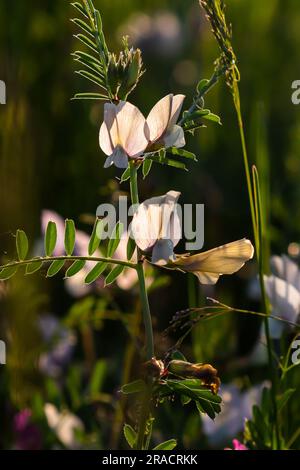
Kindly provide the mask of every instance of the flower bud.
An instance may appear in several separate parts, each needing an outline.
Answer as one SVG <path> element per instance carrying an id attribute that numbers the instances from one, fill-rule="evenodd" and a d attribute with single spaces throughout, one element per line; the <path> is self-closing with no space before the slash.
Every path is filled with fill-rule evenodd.
<path id="1" fill-rule="evenodd" d="M 191 378 L 200 379 L 204 386 L 210 388 L 213 393 L 217 393 L 220 385 L 220 380 L 217 375 L 217 371 L 214 367 L 209 364 L 193 364 L 185 361 L 179 360 L 172 360 L 168 365 L 167 370 L 171 373 L 180 377 L 185 378 Z"/>
<path id="2" fill-rule="evenodd" d="M 160 360 L 159 360 L 154 357 L 152 359 L 143 364 L 144 369 L 147 377 L 158 378 L 159 378 L 163 375 L 165 370 L 164 363 Z"/>

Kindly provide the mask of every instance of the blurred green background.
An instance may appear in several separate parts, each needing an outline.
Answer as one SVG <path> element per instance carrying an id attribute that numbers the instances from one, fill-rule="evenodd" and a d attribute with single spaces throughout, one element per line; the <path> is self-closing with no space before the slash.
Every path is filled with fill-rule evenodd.
<path id="1" fill-rule="evenodd" d="M 0 6 L 0 77 L 7 85 L 7 105 L 0 105 L 0 247 L 2 256 L 13 256 L 13 234 L 17 228 L 24 228 L 32 240 L 40 238 L 40 217 L 42 209 L 50 209 L 75 220 L 78 227 L 89 232 L 97 206 L 102 202 L 116 200 L 119 191 L 115 168 L 103 170 L 104 157 L 98 145 L 98 133 L 102 118 L 103 105 L 99 103 L 70 101 L 75 92 L 87 89 L 87 83 L 73 73 L 75 66 L 70 55 L 79 45 L 72 35 L 77 32 L 70 20 L 75 13 L 68 1 L 54 0 L 2 0 Z M 300 109 L 291 102 L 291 83 L 299 78 L 300 14 L 299 0 L 227 0 L 227 14 L 233 26 L 233 42 L 241 75 L 241 98 L 251 162 L 256 162 L 264 178 L 264 190 L 269 204 L 271 249 L 273 253 L 289 252 L 297 256 L 300 237 Z M 111 50 L 120 50 L 122 36 L 128 34 L 130 43 L 142 49 L 146 73 L 130 99 L 146 114 L 157 100 L 169 92 L 186 94 L 186 108 L 190 104 L 197 81 L 212 74 L 218 51 L 208 23 L 196 0 L 125 0 L 94 0 L 102 14 L 107 42 Z M 187 149 L 196 152 L 199 162 L 189 164 L 189 174 L 172 168 L 154 165 L 150 176 L 141 183 L 141 200 L 174 189 L 182 192 L 181 202 L 205 204 L 205 250 L 245 236 L 252 238 L 250 216 L 236 119 L 229 90 L 222 80 L 208 96 L 205 105 L 222 118 L 222 126 L 211 123 L 188 138 Z M 8 365 L 0 370 L 2 394 L 1 415 L 6 420 L 9 407 L 26 407 L 34 391 L 42 389 L 42 380 L 37 371 L 37 358 L 42 344 L 34 319 L 42 312 L 52 312 L 63 320 L 75 302 L 63 288 L 62 279 L 48 281 L 38 275 L 30 279 L 19 278 L 11 283 L 0 313 L 1 335 L 8 343 Z M 230 362 L 246 355 L 254 345 L 259 327 L 259 320 L 232 316 L 215 320 L 199 327 L 185 345 L 191 360 L 215 363 L 220 368 L 222 380 L 231 380 Z M 168 284 L 150 295 L 157 334 L 164 329 L 175 312 L 192 304 L 199 306 L 209 294 L 231 305 L 246 307 L 258 305 L 247 295 L 249 282 L 256 272 L 253 264 L 236 276 L 222 279 L 214 290 L 188 286 L 187 277 L 173 274 Z M 110 368 L 105 391 L 110 394 L 120 386 L 122 364 L 126 343 L 124 328 L 108 322 L 96 335 L 96 357 L 107 360 Z M 132 300 L 127 293 L 115 292 L 125 312 L 132 308 Z M 246 376 L 255 381 L 264 376 L 264 371 L 246 371 Z M 170 414 L 162 417 L 162 428 L 170 426 Z M 163 353 L 173 339 L 162 346 L 158 336 L 158 343 Z M 107 445 L 108 439 L 104 428 L 102 445 Z M 126 182 L 119 190 L 129 193 Z M 182 425 L 180 419 L 175 425 L 179 433 Z M 79 346 L 76 358 L 83 354 Z"/>

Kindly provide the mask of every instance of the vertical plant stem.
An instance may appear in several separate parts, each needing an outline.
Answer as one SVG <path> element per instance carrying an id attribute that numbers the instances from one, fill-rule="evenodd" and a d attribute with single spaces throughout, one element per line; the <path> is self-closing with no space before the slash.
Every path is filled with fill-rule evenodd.
<path id="1" fill-rule="evenodd" d="M 149 360 L 154 356 L 154 352 L 153 333 L 151 315 L 148 297 L 146 289 L 145 279 L 142 256 L 138 247 L 137 246 L 138 256 L 138 265 L 137 269 L 139 285 L 142 306 L 143 318 L 145 330 L 146 342 L 146 359 Z M 130 187 L 132 204 L 139 204 L 138 188 L 137 179 L 137 169 L 134 162 L 130 162 Z"/>
<path id="2" fill-rule="evenodd" d="M 263 216 L 258 173 L 256 167 L 253 167 L 253 179 L 255 199 L 255 203 L 257 210 L 257 228 L 259 243 L 258 259 L 259 267 L 259 278 L 264 312 L 270 316 L 270 309 L 266 294 L 264 279 L 263 252 L 262 254 L 263 246 L 263 226 L 262 222 Z M 274 417 L 276 441 L 277 449 L 280 449 L 280 438 L 278 418 L 278 410 L 276 397 L 277 393 L 277 379 L 275 366 L 272 353 L 272 341 L 270 335 L 268 315 L 264 320 L 265 333 L 266 337 L 268 354 L 268 359 L 272 381 L 272 401 Z"/>
<path id="3" fill-rule="evenodd" d="M 151 360 L 154 355 L 153 330 L 149 302 L 146 288 L 142 254 L 137 246 L 138 258 L 138 264 L 137 269 L 139 285 L 143 316 L 144 328 L 145 328 L 146 350 L 146 359 Z M 142 400 L 138 430 L 136 449 L 142 450 L 144 446 L 147 424 L 150 414 L 150 406 L 152 394 L 152 385 L 151 380 L 148 380 L 146 389 Z M 130 184 L 131 200 L 133 205 L 138 204 L 139 202 L 137 175 L 137 168 L 133 160 L 130 164 Z"/>
<path id="4" fill-rule="evenodd" d="M 263 248 L 262 239 L 262 219 L 261 204 L 259 192 L 258 179 L 256 180 L 257 188 L 257 195 L 256 206 L 254 198 L 247 150 L 242 116 L 241 109 L 239 89 L 237 81 L 234 81 L 232 90 L 234 106 L 236 111 L 240 136 L 241 142 L 244 165 L 249 199 L 252 223 L 255 243 L 256 253 L 259 269 L 259 279 L 263 306 L 265 314 L 270 314 L 268 302 L 265 291 L 264 278 L 263 256 L 262 252 Z M 276 399 L 277 393 L 277 378 L 272 353 L 272 343 L 269 330 L 268 318 L 266 316 L 264 320 L 265 333 L 267 342 L 268 356 L 268 360 L 272 382 L 272 395 L 273 417 L 276 439 L 276 448 L 280 450 L 280 440 L 278 414 L 277 403 Z"/>
<path id="5" fill-rule="evenodd" d="M 251 181 L 251 177 L 245 136 L 242 115 L 241 110 L 240 97 L 238 83 L 235 81 L 233 85 L 233 101 L 237 116 L 239 130 L 241 142 L 243 159 L 248 193 L 252 223 L 255 242 L 256 250 L 259 244 L 257 228 L 255 207 L 254 203 L 254 199 Z"/>

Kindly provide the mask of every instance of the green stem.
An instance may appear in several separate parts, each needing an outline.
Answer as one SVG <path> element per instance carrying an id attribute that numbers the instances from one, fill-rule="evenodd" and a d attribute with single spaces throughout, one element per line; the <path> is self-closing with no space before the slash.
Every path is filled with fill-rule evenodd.
<path id="1" fill-rule="evenodd" d="M 150 404 L 152 396 L 152 391 L 153 387 L 151 383 L 148 383 L 148 385 L 145 391 L 141 405 L 140 415 L 139 420 L 138 432 L 136 445 L 136 449 L 139 450 L 143 450 L 145 447 L 144 442 L 145 444 L 145 439 L 147 427 L 147 423 L 149 419 L 150 415 Z M 151 439 L 146 439 L 149 440 Z"/>
<path id="2" fill-rule="evenodd" d="M 43 256 L 39 258 L 35 258 L 29 259 L 22 261 L 14 261 L 11 263 L 4 264 L 3 266 L 0 266 L 0 270 L 7 268 L 11 268 L 14 266 L 25 266 L 28 264 L 41 263 L 39 262 L 46 263 L 50 263 L 53 261 L 61 261 L 59 260 L 74 261 L 80 260 L 85 261 L 92 261 L 96 263 L 101 262 L 113 264 L 118 264 L 122 266 L 129 268 L 137 269 L 137 264 L 129 261 L 123 261 L 118 259 L 112 258 L 105 258 L 101 256 L 96 257 L 92 256 L 70 256 L 64 255 L 66 256 Z"/>
<path id="3" fill-rule="evenodd" d="M 140 291 L 142 307 L 146 339 L 146 359 L 151 360 L 154 356 L 154 350 L 153 333 L 151 316 L 149 302 L 147 293 L 146 289 L 144 271 L 142 263 L 140 262 L 137 269 Z"/>
<path id="4" fill-rule="evenodd" d="M 25 265 L 43 262 L 50 262 L 59 260 L 74 261 L 80 260 L 84 261 L 99 262 L 104 262 L 112 264 L 120 265 L 135 269 L 137 269 L 137 264 L 126 261 L 119 260 L 112 258 L 99 257 L 79 256 L 69 256 L 65 255 L 65 256 L 42 257 L 29 259 L 27 260 L 10 262 L 5 265 L 0 266 L 0 271 L 6 268 Z"/>
<path id="5" fill-rule="evenodd" d="M 280 439 L 278 415 L 277 403 L 276 399 L 277 393 L 277 380 L 272 353 L 272 341 L 270 335 L 268 317 L 270 312 L 265 290 L 264 279 L 263 259 L 262 252 L 262 226 L 261 222 L 262 218 L 261 205 L 261 200 L 257 201 L 257 207 L 255 207 L 249 164 L 247 149 L 242 116 L 238 83 L 235 81 L 232 88 L 234 106 L 236 111 L 241 142 L 244 165 L 249 199 L 252 223 L 255 242 L 256 254 L 259 267 L 259 280 L 260 284 L 263 308 L 267 315 L 264 319 L 264 323 L 268 354 L 268 360 L 272 381 L 272 395 L 273 415 L 276 439 L 276 448 L 280 450 Z M 260 199 L 258 186 L 258 198 Z"/>
<path id="6" fill-rule="evenodd" d="M 272 343 L 269 326 L 270 309 L 266 294 L 264 279 L 263 252 L 262 254 L 263 246 L 263 229 L 262 222 L 263 218 L 259 182 L 258 174 L 255 166 L 253 170 L 255 189 L 257 196 L 257 213 L 258 217 L 257 226 L 259 242 L 258 263 L 259 261 L 259 277 L 263 308 L 267 315 L 264 319 L 264 323 L 268 354 L 268 359 L 272 381 L 272 401 L 277 445 L 277 449 L 280 449 L 280 439 L 278 417 L 278 410 L 276 397 L 277 395 L 277 382 L 276 369 L 275 369 L 272 351 Z"/>
<path id="7" fill-rule="evenodd" d="M 151 315 L 148 297 L 146 289 L 145 278 L 143 266 L 143 258 L 141 253 L 138 248 L 138 260 L 137 269 L 139 284 L 142 307 L 146 338 L 146 359 L 149 360 L 154 356 L 153 333 Z M 130 162 L 130 187 L 132 204 L 135 205 L 139 203 L 138 189 L 137 178 L 137 168 L 134 162 Z"/>
<path id="8" fill-rule="evenodd" d="M 144 270 L 143 265 L 143 257 L 141 252 L 137 246 L 138 258 L 138 262 L 137 269 L 140 293 L 145 331 L 146 343 L 146 359 L 151 360 L 154 356 L 154 351 L 153 332 L 150 308 L 146 287 Z M 140 450 L 143 449 L 145 439 L 147 424 L 150 414 L 150 406 L 152 394 L 152 384 L 149 380 L 142 400 L 139 422 L 136 448 Z M 135 205 L 139 203 L 137 175 L 137 168 L 133 160 L 130 164 L 130 188 L 132 205 Z"/>

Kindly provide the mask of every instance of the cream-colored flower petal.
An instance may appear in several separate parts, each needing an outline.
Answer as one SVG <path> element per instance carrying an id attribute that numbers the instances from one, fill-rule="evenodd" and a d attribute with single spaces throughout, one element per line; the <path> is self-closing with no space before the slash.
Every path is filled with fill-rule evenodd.
<path id="1" fill-rule="evenodd" d="M 274 274 L 284 280 L 293 285 L 296 289 L 300 290 L 300 271 L 297 264 L 293 261 L 286 255 L 279 256 L 271 256 L 271 269 Z"/>
<path id="2" fill-rule="evenodd" d="M 197 277 L 200 283 L 204 285 L 212 285 L 216 284 L 219 279 L 220 275 L 220 274 L 204 272 L 193 272 Z"/>
<path id="3" fill-rule="evenodd" d="M 182 108 L 183 102 L 185 98 L 185 95 L 179 94 L 174 96 L 173 95 L 172 103 L 171 114 L 169 122 L 169 127 L 171 128 L 176 124 L 180 114 Z"/>
<path id="4" fill-rule="evenodd" d="M 179 148 L 184 147 L 186 143 L 185 140 L 185 136 L 182 127 L 178 126 L 179 125 L 174 125 L 163 137 L 163 141 L 166 148 L 174 147 Z"/>
<path id="5" fill-rule="evenodd" d="M 131 227 L 131 232 L 139 248 L 145 251 L 153 247 L 153 246 L 159 239 L 168 238 L 173 242 L 173 246 L 176 245 L 181 237 L 181 227 L 180 220 L 177 214 L 174 212 L 176 207 L 175 206 L 180 193 L 173 191 L 169 191 L 168 193 L 162 196 L 150 198 L 142 203 L 134 215 Z"/>
<path id="6" fill-rule="evenodd" d="M 138 246 L 141 250 L 146 251 L 152 247 L 155 243 L 159 237 L 161 220 L 161 209 L 159 204 L 151 204 L 151 200 L 157 200 L 158 198 L 151 198 L 140 205 L 137 211 L 134 215 L 131 225 L 131 232 Z"/>
<path id="7" fill-rule="evenodd" d="M 159 140 L 167 130 L 168 128 L 171 116 L 172 108 L 173 95 L 169 94 L 160 100 L 152 109 L 149 114 L 147 118 L 147 123 L 149 130 L 149 136 L 150 142 L 155 142 Z"/>
<path id="8" fill-rule="evenodd" d="M 288 283 L 281 279 L 275 276 L 271 275 L 272 276 L 265 276 L 264 281 L 266 289 L 266 292 L 270 300 L 272 307 L 272 312 L 274 315 L 279 317 L 290 322 L 296 323 L 300 312 L 300 293 L 292 284 Z"/>
<path id="9" fill-rule="evenodd" d="M 107 126 L 105 122 L 103 122 L 100 128 L 99 137 L 99 144 L 101 149 L 106 155 L 110 156 L 113 152 L 113 147 L 109 132 L 108 131 Z"/>
<path id="10" fill-rule="evenodd" d="M 215 284 L 221 274 L 232 274 L 239 270 L 245 263 L 253 257 L 254 251 L 253 247 L 250 241 L 246 239 L 242 239 L 216 248 L 205 252 L 190 256 L 182 256 L 176 259 L 174 264 L 184 271 L 191 272 L 198 276 L 201 283 L 206 284 Z"/>
<path id="11" fill-rule="evenodd" d="M 161 216 L 159 239 L 168 239 L 172 241 L 174 247 L 178 244 L 182 237 L 182 233 L 181 220 L 178 213 L 176 205 L 179 197 L 180 197 L 180 192 L 175 191 L 171 190 L 163 197 L 161 204 Z"/>
<path id="12" fill-rule="evenodd" d="M 118 110 L 117 106 L 111 103 L 106 103 L 104 106 L 104 121 L 100 128 L 99 137 L 99 143 L 101 148 L 106 155 L 112 155 L 113 151 L 119 140 L 116 116 Z"/>
<path id="13" fill-rule="evenodd" d="M 118 130 L 119 140 L 118 144 L 123 147 L 127 154 L 131 157 L 136 157 L 142 154 L 148 145 L 147 130 L 146 119 L 137 107 L 128 102 L 120 102 L 117 107 L 117 112 L 116 117 Z"/>

